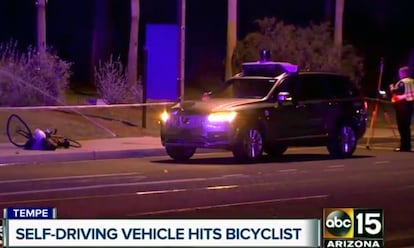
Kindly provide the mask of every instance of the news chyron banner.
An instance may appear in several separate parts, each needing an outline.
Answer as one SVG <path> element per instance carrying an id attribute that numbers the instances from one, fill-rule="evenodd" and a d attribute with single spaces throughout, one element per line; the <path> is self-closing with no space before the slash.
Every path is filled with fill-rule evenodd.
<path id="1" fill-rule="evenodd" d="M 3 219 L 0 218 L 0 248 L 4 247 L 3 246 Z"/>
<path id="2" fill-rule="evenodd" d="M 7 231 L 8 229 L 8 219 L 16 219 L 17 217 L 28 220 L 33 219 L 38 219 L 36 220 L 45 219 L 56 219 L 57 213 L 56 208 L 39 208 L 27 207 L 23 208 L 17 207 L 15 208 L 7 208 L 3 210 L 3 217 L 0 221 L 1 221 L 0 226 L 0 247 L 7 247 L 8 237 Z"/>
<path id="3" fill-rule="evenodd" d="M 384 215 L 382 209 L 354 208 L 325 208 L 323 215 L 323 231 L 324 247 L 328 248 L 351 247 L 369 248 L 374 247 L 384 247 Z"/>
<path id="4" fill-rule="evenodd" d="M 3 225 L 4 247 L 12 248 L 23 247 L 321 247 L 321 226 L 320 219 L 60 219 L 56 218 L 56 208 L 6 208 L 4 214 L 5 218 Z"/>

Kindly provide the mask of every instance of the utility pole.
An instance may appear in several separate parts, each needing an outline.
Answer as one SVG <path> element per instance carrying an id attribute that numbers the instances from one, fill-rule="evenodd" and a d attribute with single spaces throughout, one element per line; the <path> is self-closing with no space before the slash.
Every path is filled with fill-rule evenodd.
<path id="1" fill-rule="evenodd" d="M 186 0 L 178 0 L 179 4 L 178 8 L 179 8 L 178 14 L 179 20 L 179 41 L 178 66 L 179 64 L 177 81 L 179 100 L 180 98 L 180 102 L 184 102 L 184 98 L 185 76 L 185 57 L 186 35 Z"/>
<path id="2" fill-rule="evenodd" d="M 37 12 L 37 50 L 40 54 L 44 54 L 46 50 L 46 4 L 47 0 L 36 0 Z"/>
<path id="3" fill-rule="evenodd" d="M 238 6 L 238 0 L 228 0 L 228 12 L 227 33 L 227 42 L 226 61 L 226 65 L 225 78 L 226 80 L 233 76 L 232 67 L 232 59 L 233 53 L 237 43 L 237 34 Z"/>
<path id="4" fill-rule="evenodd" d="M 139 20 L 140 4 L 140 0 L 130 0 L 131 10 L 131 18 L 130 33 L 129 48 L 128 55 L 127 78 L 127 82 L 130 87 L 134 86 L 137 82 L 137 72 L 138 44 L 138 40 Z"/>
<path id="5" fill-rule="evenodd" d="M 334 44 L 338 46 L 338 47 L 342 47 L 343 37 L 343 16 L 345 0 L 336 0 L 335 15 L 335 20 L 334 39 Z"/>

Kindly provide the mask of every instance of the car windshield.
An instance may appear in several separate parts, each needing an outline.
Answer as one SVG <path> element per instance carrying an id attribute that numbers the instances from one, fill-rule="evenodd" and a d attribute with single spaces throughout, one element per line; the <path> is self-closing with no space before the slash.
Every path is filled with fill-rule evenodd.
<path id="1" fill-rule="evenodd" d="M 267 96 L 269 92 L 272 88 L 275 82 L 275 79 L 269 79 L 259 78 L 261 79 L 253 78 L 238 78 L 236 79 L 232 79 L 226 82 L 222 87 L 215 91 L 213 91 L 211 97 L 214 98 L 254 98 L 259 99 Z"/>

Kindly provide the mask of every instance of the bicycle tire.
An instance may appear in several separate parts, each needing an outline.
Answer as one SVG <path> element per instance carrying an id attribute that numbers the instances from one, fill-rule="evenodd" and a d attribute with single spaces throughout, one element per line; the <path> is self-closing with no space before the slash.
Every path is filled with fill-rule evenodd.
<path id="1" fill-rule="evenodd" d="M 77 141 L 71 138 L 66 137 L 62 135 L 53 134 L 49 137 L 60 147 L 64 147 L 67 148 L 72 147 L 76 148 L 80 148 L 82 147 L 80 143 L 80 142 Z M 68 146 L 67 147 L 64 143 L 65 140 L 68 144 Z"/>
<path id="2" fill-rule="evenodd" d="M 8 118 L 6 126 L 6 133 L 8 138 L 11 143 L 17 147 L 21 148 L 25 146 L 26 142 L 32 137 L 32 132 L 28 125 L 27 124 L 19 115 L 15 114 L 11 114 Z M 16 118 L 17 123 L 16 128 L 12 131 L 13 125 L 12 127 L 13 122 Z M 20 141 L 17 137 L 24 137 L 25 139 L 24 141 Z"/>
<path id="3" fill-rule="evenodd" d="M 83 146 L 80 144 L 81 143 L 75 140 L 70 138 L 66 138 L 66 139 L 69 143 L 69 146 L 72 147 L 76 148 L 80 148 Z"/>

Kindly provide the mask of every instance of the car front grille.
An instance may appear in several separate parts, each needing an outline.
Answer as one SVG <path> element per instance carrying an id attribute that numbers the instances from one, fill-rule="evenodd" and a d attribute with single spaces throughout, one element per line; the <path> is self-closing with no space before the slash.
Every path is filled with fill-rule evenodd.
<path id="1" fill-rule="evenodd" d="M 195 128 L 202 127 L 204 122 L 205 122 L 205 116 L 199 115 L 172 115 L 170 121 L 170 123 L 171 127 L 178 128 Z"/>

